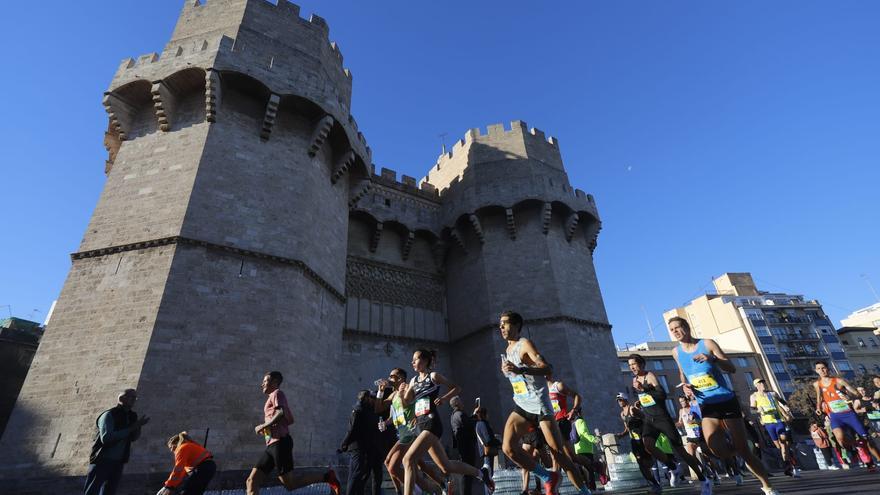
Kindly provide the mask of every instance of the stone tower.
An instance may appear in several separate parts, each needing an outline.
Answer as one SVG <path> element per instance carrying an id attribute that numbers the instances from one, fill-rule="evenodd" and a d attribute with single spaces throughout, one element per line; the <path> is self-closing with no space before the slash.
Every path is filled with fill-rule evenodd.
<path id="1" fill-rule="evenodd" d="M 1 479 L 85 474 L 96 414 L 115 404 L 119 389 L 136 386 L 140 396 L 136 409 L 153 417 L 135 448 L 126 475 L 167 470 L 166 437 L 185 429 L 199 439 L 209 435 L 209 445 L 228 470 L 251 466 L 262 447 L 252 430 L 262 413 L 261 377 L 272 368 L 284 371 L 296 417 L 297 456 L 333 452 L 340 439 L 332 435 L 309 437 L 312 431 L 336 431 L 335 418 L 325 412 L 339 409 L 339 397 L 325 391 L 335 389 L 339 375 L 336 366 L 344 314 L 349 203 L 361 196 L 370 183 L 370 152 L 350 113 L 351 77 L 322 17 L 299 18 L 299 7 L 282 0 L 277 5 L 261 0 L 187 0 L 172 36 L 162 52 L 123 61 L 103 99 L 111 123 L 104 139 L 109 151 L 106 184 L 70 270 L 56 308 L 0 446 Z M 299 397 L 322 397 L 321 403 L 297 401 Z"/>
<path id="2" fill-rule="evenodd" d="M 169 458 L 163 440 L 182 430 L 207 441 L 225 473 L 242 487 L 241 472 L 255 463 L 263 447 L 252 429 L 261 416 L 262 395 L 258 387 L 264 371 L 280 369 L 297 420 L 293 432 L 298 466 L 326 462 L 343 436 L 354 395 L 394 367 L 407 368 L 415 348 L 437 350 L 437 368 L 462 386 L 466 403 L 479 396 L 499 433 L 512 404 L 510 387 L 498 370 L 503 343 L 496 329 L 499 313 L 507 308 L 523 313 L 529 335 L 564 380 L 584 395 L 589 423 L 606 431 L 618 428 L 613 397 L 620 373 L 592 259 L 600 224 L 594 198 L 570 186 L 557 141 L 520 121 L 471 131 L 438 160 L 421 182 L 385 168 L 375 175 L 369 149 L 350 114 L 351 78 L 322 18 L 300 19 L 298 7 L 285 1 L 245 0 L 187 0 L 164 52 L 123 61 L 103 99 L 109 115 L 107 181 L 13 413 L 0 444 L 0 484 L 63 493 L 57 480 L 85 474 L 97 414 L 114 404 L 119 389 L 137 387 L 140 397 L 136 410 L 154 418 L 135 447 L 126 475 L 131 494 L 167 472 Z"/>
<path id="3" fill-rule="evenodd" d="M 608 428 L 616 423 L 613 384 L 620 371 L 607 357 L 616 354 L 593 263 L 593 252 L 601 225 L 593 197 L 571 187 L 563 165 L 558 141 L 536 129 L 528 129 L 523 121 L 513 121 L 509 130 L 500 125 L 490 125 L 485 134 L 473 128 L 441 158 L 423 179 L 439 189 L 442 202 L 441 222 L 444 236 L 450 240 L 445 262 L 447 301 L 450 337 L 458 352 L 451 353 L 453 368 L 462 387 L 481 392 L 482 403 L 502 412 L 512 408 L 510 384 L 499 372 L 500 358 L 506 346 L 498 331 L 498 314 L 507 309 L 521 313 L 526 320 L 524 335 L 532 338 L 546 359 L 554 366 L 556 376 L 580 392 L 586 404 L 583 411 L 592 425 Z"/>

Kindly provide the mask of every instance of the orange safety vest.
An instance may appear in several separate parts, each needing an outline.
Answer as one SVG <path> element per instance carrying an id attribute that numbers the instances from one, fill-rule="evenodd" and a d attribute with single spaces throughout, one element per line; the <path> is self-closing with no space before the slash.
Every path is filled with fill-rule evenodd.
<path id="1" fill-rule="evenodd" d="M 174 488 L 180 485 L 186 477 L 186 475 L 203 462 L 212 458 L 211 452 L 195 442 L 187 441 L 180 444 L 175 450 L 175 462 L 174 467 L 169 477 L 164 484 L 165 487 Z"/>

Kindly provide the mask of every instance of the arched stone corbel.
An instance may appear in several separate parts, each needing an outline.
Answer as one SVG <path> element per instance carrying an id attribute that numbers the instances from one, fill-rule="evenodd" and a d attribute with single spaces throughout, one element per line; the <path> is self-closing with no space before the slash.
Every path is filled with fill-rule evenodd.
<path id="1" fill-rule="evenodd" d="M 381 237 L 384 226 L 382 222 L 377 222 L 373 231 L 370 241 L 369 250 L 371 253 L 375 253 L 378 247 Z"/>
<path id="2" fill-rule="evenodd" d="M 467 254 L 467 249 L 462 235 L 456 227 L 453 227 L 450 231 L 450 236 L 463 251 Z"/>
<path id="3" fill-rule="evenodd" d="M 484 234 L 479 218 L 474 214 L 469 215 L 469 220 L 473 228 L 473 229 L 481 244 L 485 244 L 485 238 Z"/>
<path id="4" fill-rule="evenodd" d="M 334 118 L 330 115 L 325 115 L 317 124 L 312 134 L 308 151 L 309 156 L 314 157 L 321 148 L 323 144 L 330 132 L 334 123 Z"/>
<path id="5" fill-rule="evenodd" d="M 579 214 L 576 212 L 572 212 L 567 218 L 565 224 L 565 234 L 567 242 L 571 242 L 574 233 L 576 229 L 579 222 Z"/>
<path id="6" fill-rule="evenodd" d="M 415 236 L 414 232 L 408 232 L 406 237 L 404 238 L 402 246 L 402 259 L 407 260 L 411 251 Z"/>
<path id="7" fill-rule="evenodd" d="M 543 203 L 542 220 L 542 230 L 545 235 L 548 234 L 552 216 L 552 204 L 548 202 Z"/>
<path id="8" fill-rule="evenodd" d="M 280 96 L 274 93 L 270 95 L 265 111 L 260 134 L 260 138 L 263 140 L 268 140 L 274 126 L 280 101 Z"/>
<path id="9" fill-rule="evenodd" d="M 356 156 L 353 150 L 348 150 L 337 162 L 331 176 L 331 183 L 334 184 L 346 174 L 355 161 Z"/>
<path id="10" fill-rule="evenodd" d="M 206 82 L 205 101 L 206 121 L 210 123 L 216 122 L 217 109 L 219 108 L 221 100 L 221 90 L 220 75 L 218 71 L 209 68 L 206 72 Z"/>
<path id="11" fill-rule="evenodd" d="M 511 240 L 515 240 L 517 232 L 514 215 L 514 212 L 512 208 L 508 208 L 505 210 L 507 230 Z"/>
<path id="12" fill-rule="evenodd" d="M 132 128 L 132 120 L 135 114 L 135 107 L 124 99 L 116 94 L 107 92 L 104 96 L 102 102 L 106 112 L 107 112 L 110 120 L 110 126 L 116 133 L 121 141 L 125 141 Z"/>
<path id="13" fill-rule="evenodd" d="M 160 80 L 153 82 L 151 89 L 152 98 L 159 129 L 164 132 L 170 131 L 172 124 L 172 116 L 174 112 L 175 100 L 174 94 L 168 84 Z"/>
<path id="14" fill-rule="evenodd" d="M 373 186 L 372 182 L 368 180 L 363 180 L 356 193 L 350 198 L 349 203 L 349 208 L 356 206 L 359 200 L 369 193 Z"/>

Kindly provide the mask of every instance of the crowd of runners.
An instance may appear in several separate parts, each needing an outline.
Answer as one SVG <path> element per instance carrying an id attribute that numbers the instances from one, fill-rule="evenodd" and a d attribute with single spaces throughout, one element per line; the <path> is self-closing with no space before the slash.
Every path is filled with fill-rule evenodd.
<path id="1" fill-rule="evenodd" d="M 581 411 L 588 398 L 554 377 L 554 368 L 531 340 L 522 336 L 523 317 L 509 310 L 500 315 L 499 331 L 507 346 L 498 369 L 510 383 L 514 407 L 506 419 L 501 442 L 497 442 L 487 420 L 487 411 L 477 403 L 470 417 L 478 421 L 476 442 L 482 466 L 462 455 L 461 460 L 450 460 L 442 442 L 444 428 L 437 407 L 450 402 L 457 413 L 464 415 L 460 387 L 434 368 L 435 352 L 423 348 L 412 353 L 411 375 L 402 367 L 392 369 L 386 378 L 377 380 L 375 393 L 365 390 L 359 394 L 350 429 L 340 448 L 352 452 L 347 495 L 363 495 L 367 479 L 372 475 L 375 495 L 379 495 L 384 466 L 398 495 L 453 495 L 452 474 L 464 476 L 466 495 L 477 485 L 488 495 L 494 493 L 493 462 L 500 450 L 521 470 L 523 495 L 532 495 L 531 478 L 538 483 L 537 494 L 555 495 L 563 472 L 580 495 L 590 495 L 598 483 L 608 482 L 607 466 L 601 461 L 602 443 L 598 429 L 591 432 Z M 754 380 L 755 391 L 749 398 L 750 414 L 744 414 L 738 398 L 722 374 L 736 372 L 736 367 L 714 340 L 694 338 L 687 320 L 677 317 L 668 321 L 670 335 L 680 344 L 673 350 L 680 377 L 677 418 L 666 409 L 668 392 L 638 353 L 627 358 L 636 397 L 631 401 L 622 393 L 616 397 L 623 428 L 616 438 L 629 437 L 631 453 L 652 493 L 661 493 L 666 477 L 673 488 L 689 478 L 702 495 L 709 495 L 724 476 L 742 486 L 745 468 L 759 481 L 764 495 L 777 495 L 761 456 L 756 426 L 747 417 L 754 415 L 780 454 L 787 475 L 797 477 L 800 471 L 788 424 L 793 420 L 788 404 L 761 379 Z M 826 362 L 815 362 L 816 419 L 809 429 L 817 447 L 821 449 L 829 469 L 854 466 L 859 460 L 872 472 L 880 455 L 873 438 L 880 429 L 880 377 L 873 379 L 877 390 L 873 396 L 840 377 L 832 376 Z M 275 370 L 264 375 L 261 389 L 267 396 L 262 420 L 253 430 L 265 439 L 266 449 L 247 477 L 247 494 L 257 495 L 266 478 L 275 474 L 287 490 L 325 482 L 334 495 L 340 494 L 340 483 L 333 469 L 307 474 L 294 474 L 293 443 L 289 429 L 295 420 L 281 387 L 284 377 Z M 85 493 L 113 493 L 122 470 L 97 461 L 122 438 L 135 441 L 147 419 L 131 413 L 135 390 L 128 390 L 120 395 L 120 405 L 101 414 Z M 183 431 L 167 441 L 176 462 L 160 493 L 202 494 L 216 471 L 212 454 Z M 368 458 L 381 451 L 381 463 Z"/>

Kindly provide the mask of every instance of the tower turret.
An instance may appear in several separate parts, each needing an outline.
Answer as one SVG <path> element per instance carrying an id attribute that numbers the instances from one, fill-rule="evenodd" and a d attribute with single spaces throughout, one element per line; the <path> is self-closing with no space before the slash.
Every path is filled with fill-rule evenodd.
<path id="1" fill-rule="evenodd" d="M 299 7 L 282 0 L 277 5 L 263 0 L 187 0 L 170 41 L 161 52 L 123 61 L 103 98 L 110 121 L 105 141 L 110 153 L 105 187 L 74 260 L 57 306 L 0 445 L 0 478 L 8 481 L 48 475 L 84 475 L 97 414 L 114 405 L 120 388 L 137 387 L 140 398 L 135 410 L 153 417 L 134 449 L 126 474 L 132 476 L 167 468 L 168 455 L 163 439 L 184 429 L 197 438 L 210 437 L 210 448 L 229 470 L 250 468 L 262 448 L 252 429 L 262 416 L 259 384 L 265 372 L 280 369 L 299 396 L 322 397 L 320 404 L 291 401 L 297 419 L 293 434 L 308 439 L 310 431 L 334 431 L 338 397 L 325 392 L 338 384 L 336 366 L 344 315 L 348 209 L 370 186 L 370 151 L 350 114 L 351 74 L 343 68 L 341 50 L 328 39 L 329 28 L 321 17 L 299 18 Z M 296 454 L 306 462 L 310 453 L 332 453 L 337 439 L 330 435 L 296 443 Z"/>
<path id="2" fill-rule="evenodd" d="M 489 126 L 485 134 L 474 128 L 442 156 L 424 179 L 441 191 L 443 233 L 448 245 L 445 259 L 448 318 L 456 378 L 465 388 L 481 397 L 493 410 L 510 410 L 510 387 L 498 370 L 497 356 L 505 346 L 497 331 L 499 313 L 505 310 L 517 311 L 527 319 L 524 335 L 533 339 L 556 370 L 556 375 L 593 400 L 612 403 L 619 376 L 615 350 L 592 258 L 601 223 L 593 197 L 571 187 L 563 165 L 558 141 L 536 129 L 528 129 L 524 122 L 515 120 L 507 130 L 501 124 Z M 604 428 L 614 426 L 613 410 L 602 407 L 585 411 L 592 423 Z"/>

